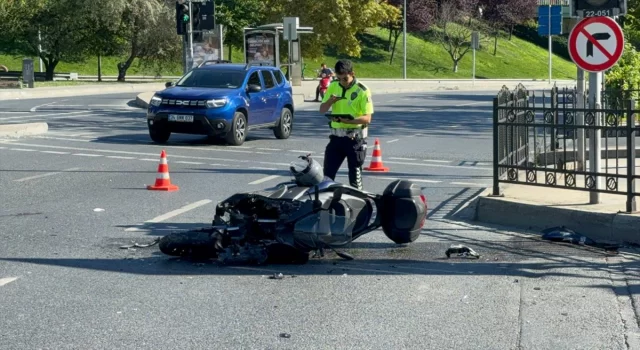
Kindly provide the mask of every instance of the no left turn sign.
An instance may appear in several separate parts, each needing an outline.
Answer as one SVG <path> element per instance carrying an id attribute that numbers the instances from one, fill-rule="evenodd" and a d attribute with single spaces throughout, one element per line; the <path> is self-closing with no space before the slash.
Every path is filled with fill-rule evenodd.
<path id="1" fill-rule="evenodd" d="M 590 17 L 582 20 L 578 23 L 570 33 L 568 43 L 570 56 L 576 65 L 582 69 L 589 72 L 600 72 L 609 69 L 617 63 L 623 53 L 624 43 L 624 36 L 623 31 L 616 21 L 609 17 Z"/>

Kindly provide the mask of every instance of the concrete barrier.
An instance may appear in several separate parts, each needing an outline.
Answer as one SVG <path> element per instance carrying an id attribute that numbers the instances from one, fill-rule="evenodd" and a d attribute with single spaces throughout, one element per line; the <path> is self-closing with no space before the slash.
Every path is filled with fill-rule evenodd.
<path id="1" fill-rule="evenodd" d="M 77 96 L 96 95 L 136 92 L 159 91 L 165 88 L 164 83 L 142 83 L 138 84 L 116 83 L 104 83 L 98 84 L 69 86 L 34 88 L 12 89 L 0 90 L 0 100 L 25 99 L 47 98 Z"/>
<path id="2" fill-rule="evenodd" d="M 25 136 L 44 134 L 44 133 L 48 132 L 48 124 L 45 122 L 39 122 L 35 123 L 5 124 L 0 124 L 0 137 L 7 138 L 17 138 Z"/>

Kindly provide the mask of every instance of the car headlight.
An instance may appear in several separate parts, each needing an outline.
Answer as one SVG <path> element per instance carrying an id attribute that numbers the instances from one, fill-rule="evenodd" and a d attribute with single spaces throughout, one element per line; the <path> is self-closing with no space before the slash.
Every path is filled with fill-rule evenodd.
<path id="1" fill-rule="evenodd" d="M 154 95 L 151 99 L 150 101 L 150 105 L 155 106 L 159 106 L 161 104 L 162 100 L 162 98 L 157 96 L 158 95 Z"/>
<path id="2" fill-rule="evenodd" d="M 226 105 L 227 101 L 226 99 L 214 99 L 210 100 L 207 100 L 206 102 L 206 106 L 209 108 L 217 108 L 222 107 Z"/>

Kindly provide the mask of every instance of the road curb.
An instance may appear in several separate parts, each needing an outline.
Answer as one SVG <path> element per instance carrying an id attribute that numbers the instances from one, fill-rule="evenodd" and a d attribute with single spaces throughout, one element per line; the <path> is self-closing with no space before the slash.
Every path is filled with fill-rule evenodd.
<path id="1" fill-rule="evenodd" d="M 27 88 L 11 90 L 0 90 L 0 100 L 6 100 L 47 98 L 62 97 L 96 95 L 143 92 L 154 91 L 159 91 L 165 89 L 164 83 L 141 83 L 137 84 L 117 83 L 108 83 L 110 84 L 82 85 L 63 87 L 57 87 L 35 88 L 31 89 Z"/>
<path id="2" fill-rule="evenodd" d="M 9 124 L 0 124 L 0 137 L 13 138 L 17 138 L 25 136 L 36 135 L 43 134 L 48 132 L 48 124 L 45 122 L 40 122 L 36 123 Z"/>
<path id="3" fill-rule="evenodd" d="M 476 198 L 473 207 L 475 209 L 474 220 L 481 222 L 501 225 L 536 231 L 559 226 L 563 226 L 597 241 L 640 244 L 640 215 L 632 215 L 624 213 L 612 213 L 588 211 L 575 208 L 560 208 L 500 197 L 483 195 Z"/>

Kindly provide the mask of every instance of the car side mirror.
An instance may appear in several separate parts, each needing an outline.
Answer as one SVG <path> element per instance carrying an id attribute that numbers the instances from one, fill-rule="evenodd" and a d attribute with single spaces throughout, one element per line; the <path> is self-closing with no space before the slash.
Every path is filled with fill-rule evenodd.
<path id="1" fill-rule="evenodd" d="M 166 88 L 168 88 L 172 86 L 173 86 L 173 82 L 166 82 L 165 85 Z"/>
<path id="2" fill-rule="evenodd" d="M 251 85 L 248 85 L 247 90 L 250 93 L 256 93 L 261 91 L 262 90 L 261 86 L 253 84 L 249 84 Z"/>

